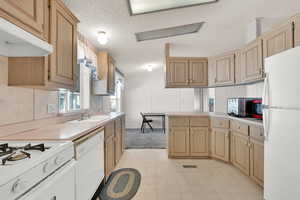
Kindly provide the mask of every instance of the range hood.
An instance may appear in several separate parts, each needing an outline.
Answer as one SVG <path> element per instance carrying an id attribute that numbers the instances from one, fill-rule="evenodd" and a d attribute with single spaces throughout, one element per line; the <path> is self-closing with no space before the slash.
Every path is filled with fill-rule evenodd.
<path id="1" fill-rule="evenodd" d="M 46 42 L 27 32 L 15 25 L 0 17 L 0 55 L 10 57 L 34 57 L 47 56 L 53 52 L 53 46 Z"/>

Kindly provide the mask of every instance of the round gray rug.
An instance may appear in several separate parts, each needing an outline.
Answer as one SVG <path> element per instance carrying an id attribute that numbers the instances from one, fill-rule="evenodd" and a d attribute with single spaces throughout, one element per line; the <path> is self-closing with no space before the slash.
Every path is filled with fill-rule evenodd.
<path id="1" fill-rule="evenodd" d="M 110 176 L 108 181 L 104 187 L 100 194 L 100 199 L 103 200 L 129 200 L 133 198 L 137 192 L 139 188 L 141 180 L 141 175 L 138 170 L 130 168 L 123 168 L 125 169 L 120 169 L 113 172 Z"/>

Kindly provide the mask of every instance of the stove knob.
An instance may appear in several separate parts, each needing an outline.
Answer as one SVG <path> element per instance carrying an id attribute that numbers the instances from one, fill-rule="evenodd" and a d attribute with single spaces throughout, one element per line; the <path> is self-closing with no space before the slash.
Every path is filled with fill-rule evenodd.
<path id="1" fill-rule="evenodd" d="M 50 172 L 51 167 L 49 163 L 45 163 L 47 164 L 44 164 L 43 168 L 43 172 L 46 173 Z"/>
<path id="2" fill-rule="evenodd" d="M 55 158 L 54 163 L 55 165 L 59 165 L 63 162 L 63 158 L 59 156 Z"/>

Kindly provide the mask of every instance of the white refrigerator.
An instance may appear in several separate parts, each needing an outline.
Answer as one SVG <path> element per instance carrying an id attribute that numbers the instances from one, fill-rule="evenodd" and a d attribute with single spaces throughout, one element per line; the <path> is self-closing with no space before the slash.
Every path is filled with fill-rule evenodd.
<path id="1" fill-rule="evenodd" d="M 265 166 L 264 174 L 265 178 L 264 185 L 264 196 L 265 200 L 300 200 L 300 47 L 297 47 L 268 58 L 265 61 L 265 69 L 266 75 L 263 98 L 264 125 L 266 141 L 265 142 Z"/>

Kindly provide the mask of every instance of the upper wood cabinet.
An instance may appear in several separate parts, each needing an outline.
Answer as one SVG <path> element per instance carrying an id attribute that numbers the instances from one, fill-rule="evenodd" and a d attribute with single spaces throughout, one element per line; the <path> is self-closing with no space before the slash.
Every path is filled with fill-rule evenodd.
<path id="1" fill-rule="evenodd" d="M 98 75 L 100 80 L 95 82 L 94 87 L 94 94 L 97 95 L 107 95 L 114 94 L 115 90 L 115 78 L 116 64 L 114 59 L 110 56 L 108 52 L 99 52 L 98 57 Z"/>
<path id="2" fill-rule="evenodd" d="M 192 86 L 207 86 L 208 84 L 208 64 L 207 59 L 198 59 L 194 58 L 196 59 L 190 59 L 189 62 L 189 85 Z"/>
<path id="3" fill-rule="evenodd" d="M 175 157 L 186 157 L 190 155 L 190 139 L 189 128 L 187 127 L 172 127 L 171 129 L 170 127 L 169 138 L 169 155 Z"/>
<path id="4" fill-rule="evenodd" d="M 299 46 L 300 44 L 300 15 L 298 15 L 294 18 L 293 22 L 294 20 L 294 46 Z"/>
<path id="5" fill-rule="evenodd" d="M 24 1 L 20 0 L 1 0 L 0 3 L 0 16 L 14 24 L 31 33 L 42 39 L 46 39 L 45 26 L 45 17 L 47 10 L 47 0 L 28 0 Z"/>
<path id="6" fill-rule="evenodd" d="M 235 54 L 236 53 L 232 52 L 227 54 L 219 56 L 209 59 L 210 64 L 209 65 L 209 70 L 210 76 L 212 79 L 210 82 L 212 86 L 216 86 L 233 85 L 235 82 Z"/>
<path id="7" fill-rule="evenodd" d="M 202 157 L 206 157 L 209 156 L 209 133 L 208 128 L 200 127 L 191 127 L 190 130 L 190 156 Z"/>
<path id="8" fill-rule="evenodd" d="M 218 158 L 216 159 L 222 160 L 226 162 L 229 162 L 229 142 L 230 137 L 229 134 L 230 134 L 228 129 L 214 128 L 212 129 L 211 142 L 211 153 L 213 158 Z"/>
<path id="9" fill-rule="evenodd" d="M 294 44 L 293 31 L 294 26 L 293 22 L 289 22 L 289 23 L 282 25 L 276 29 L 273 30 L 263 36 L 263 50 L 264 58 L 271 56 L 289 49 L 293 48 Z"/>
<path id="10" fill-rule="evenodd" d="M 44 57 L 17 57 L 8 59 L 8 84 L 11 86 L 31 87 L 35 88 L 56 90 L 60 88 L 74 89 L 75 79 L 75 67 L 77 63 L 77 26 L 78 20 L 64 4 L 59 0 L 47 1 L 47 11 L 49 14 L 46 21 L 49 27 L 47 28 L 50 30 L 49 41 L 54 46 L 54 51 L 50 56 Z"/>
<path id="11" fill-rule="evenodd" d="M 167 87 L 186 86 L 190 85 L 189 84 L 189 62 L 187 58 L 170 58 L 167 60 L 166 77 L 166 83 Z"/>
<path id="12" fill-rule="evenodd" d="M 258 38 L 258 39 L 247 45 L 241 50 L 241 81 L 245 83 L 245 82 L 249 82 L 261 80 L 263 77 L 263 42 L 261 38 Z"/>
<path id="13" fill-rule="evenodd" d="M 52 0 L 50 3 L 50 27 L 51 32 L 50 37 L 50 42 L 54 47 L 54 52 L 50 56 L 50 71 L 49 78 L 51 82 L 72 86 L 74 85 L 74 70 L 77 63 L 77 25 L 78 21 L 70 11 L 66 7 L 61 1 L 56 0 Z"/>
<path id="14" fill-rule="evenodd" d="M 169 57 L 167 58 L 166 69 L 166 87 L 196 87 L 207 86 L 208 84 L 208 71 L 207 67 L 208 63 L 206 58 L 185 58 Z"/>

